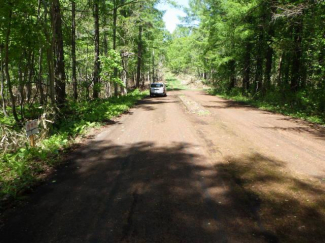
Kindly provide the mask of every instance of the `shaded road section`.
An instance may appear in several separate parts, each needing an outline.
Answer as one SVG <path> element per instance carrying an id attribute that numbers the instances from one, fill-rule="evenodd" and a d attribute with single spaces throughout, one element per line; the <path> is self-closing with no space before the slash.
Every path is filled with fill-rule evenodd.
<path id="1" fill-rule="evenodd" d="M 127 114 L 118 119 L 116 123 L 103 130 L 79 149 L 70 154 L 65 165 L 46 183 L 38 188 L 28 199 L 26 204 L 6 214 L 0 233 L 1 242 L 279 242 L 278 235 L 268 229 L 258 214 L 261 202 L 257 195 L 247 191 L 242 186 L 242 182 L 229 174 L 229 161 L 238 158 L 252 162 L 269 161 L 275 164 L 280 163 L 272 157 L 267 157 L 268 153 L 264 147 L 249 141 L 244 130 L 240 130 L 236 121 L 231 123 L 232 117 L 219 111 L 228 107 L 220 107 L 219 100 L 195 91 L 171 91 L 167 98 L 146 98 Z M 196 114 L 190 113 L 180 100 L 179 95 L 184 95 L 209 111 Z M 325 156 L 320 148 L 316 156 Z M 325 141 L 320 137 L 320 144 Z M 258 124 L 261 128 L 266 124 Z M 314 175 L 321 177 L 321 173 Z"/>

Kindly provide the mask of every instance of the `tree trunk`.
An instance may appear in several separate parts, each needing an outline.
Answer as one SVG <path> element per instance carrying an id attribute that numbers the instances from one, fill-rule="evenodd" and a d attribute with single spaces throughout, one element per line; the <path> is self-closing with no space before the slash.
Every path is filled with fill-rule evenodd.
<path id="1" fill-rule="evenodd" d="M 52 49 L 52 45 L 48 47 L 47 52 L 47 59 L 49 78 L 48 90 L 47 93 L 49 94 L 52 105 L 56 104 L 55 103 L 55 94 L 54 90 L 55 80 L 54 69 L 53 56 Z"/>
<path id="2" fill-rule="evenodd" d="M 155 52 L 153 48 L 152 57 L 152 81 L 155 82 L 156 81 L 155 72 Z"/>
<path id="3" fill-rule="evenodd" d="M 294 43 L 294 50 L 292 63 L 291 76 L 291 82 L 290 86 L 292 91 L 296 91 L 299 87 L 299 83 L 301 75 L 301 69 L 302 45 L 302 28 L 303 28 L 302 24 L 302 20 L 300 20 L 298 24 L 294 29 L 293 27 Z"/>
<path id="4" fill-rule="evenodd" d="M 66 95 L 65 86 L 65 82 L 66 78 L 65 74 L 64 53 L 63 41 L 62 28 L 62 22 L 61 17 L 60 4 L 59 0 L 52 0 L 51 10 L 52 16 L 53 39 L 53 46 L 55 58 L 54 72 L 55 74 L 55 82 L 56 100 L 58 107 L 63 107 L 65 104 Z"/>
<path id="5" fill-rule="evenodd" d="M 26 82 L 26 77 L 28 70 L 27 65 L 25 65 L 24 75 L 23 75 L 22 66 L 20 62 L 19 67 L 19 71 L 18 69 L 19 75 L 19 83 L 20 101 L 20 112 L 21 118 L 23 121 L 24 113 L 24 102 L 25 98 L 24 91 L 24 85 Z M 24 79 L 23 77 L 24 76 Z"/>
<path id="6" fill-rule="evenodd" d="M 285 54 L 281 53 L 279 60 L 278 70 L 277 73 L 278 73 L 277 76 L 277 85 L 280 86 L 281 86 L 281 80 L 283 65 L 283 55 Z"/>
<path id="7" fill-rule="evenodd" d="M 35 56 L 33 51 L 30 55 L 28 67 L 29 70 L 28 75 L 28 79 L 26 83 L 27 91 L 27 103 L 29 104 L 31 99 L 32 93 L 32 79 L 34 75 L 34 62 Z"/>
<path id="8" fill-rule="evenodd" d="M 269 4 L 267 8 L 267 18 L 268 26 L 267 41 L 266 60 L 265 69 L 264 80 L 264 85 L 263 89 L 265 93 L 266 92 L 271 88 L 271 75 L 273 60 L 274 51 L 272 47 L 273 39 L 275 32 L 274 28 L 274 24 L 272 22 L 272 15 L 276 14 L 277 9 L 276 5 L 278 4 L 278 0 L 268 2 Z"/>
<path id="9" fill-rule="evenodd" d="M 38 84 L 38 88 L 40 92 L 40 104 L 43 105 L 45 100 L 44 97 L 44 93 L 42 81 L 42 59 L 43 61 L 42 56 L 42 50 L 44 49 L 40 48 L 39 55 L 39 67 L 38 80 L 37 78 Z"/>
<path id="10" fill-rule="evenodd" d="M 0 62 L 1 76 L 1 80 L 0 92 L 2 104 L 2 108 L 4 116 L 7 117 L 8 117 L 8 115 L 6 109 L 6 100 L 4 94 L 5 82 L 5 78 L 4 67 L 2 55 L 2 47 L 0 43 Z"/>
<path id="11" fill-rule="evenodd" d="M 75 102 L 78 98 L 77 86 L 76 67 L 76 32 L 75 13 L 75 2 L 76 1 L 72 0 L 72 38 L 71 42 L 72 48 L 71 46 L 72 64 L 72 75 L 73 91 L 73 95 Z"/>
<path id="12" fill-rule="evenodd" d="M 266 55 L 265 74 L 265 79 L 263 88 L 266 93 L 270 88 L 271 86 L 271 74 L 273 61 L 273 57 L 274 51 L 270 43 L 272 42 L 272 39 L 274 35 L 274 30 L 273 26 L 270 26 L 270 29 L 268 35 L 268 41 L 269 43 L 267 47 Z"/>
<path id="13" fill-rule="evenodd" d="M 142 29 L 143 31 L 141 24 L 139 27 L 138 45 L 138 49 L 137 66 L 137 73 L 136 84 L 136 88 L 139 88 L 140 86 L 141 73 L 142 59 Z"/>
<path id="14" fill-rule="evenodd" d="M 117 20 L 117 5 L 116 1 L 114 1 L 113 18 L 113 50 L 116 50 L 116 36 Z M 117 96 L 118 94 L 118 86 L 115 82 L 114 84 L 114 95 Z M 114 78 L 117 78 L 117 74 L 118 72 L 117 68 L 114 68 Z"/>
<path id="15" fill-rule="evenodd" d="M 14 118 L 17 123 L 19 123 L 19 120 L 17 115 L 16 108 L 15 98 L 12 91 L 12 86 L 9 71 L 9 38 L 11 30 L 12 11 L 10 8 L 8 17 L 9 21 L 6 35 L 5 50 L 5 70 L 8 87 L 8 90 L 9 92 L 12 105 L 12 110 Z"/>
<path id="16" fill-rule="evenodd" d="M 93 82 L 93 98 L 95 99 L 99 98 L 99 86 L 98 88 L 99 82 L 100 63 L 99 60 L 99 44 L 100 46 L 99 39 L 99 9 L 98 0 L 95 0 L 94 3 L 94 12 L 93 12 L 95 33 L 95 58 L 94 63 Z"/>
<path id="17" fill-rule="evenodd" d="M 48 43 L 46 51 L 47 57 L 47 61 L 48 75 L 49 73 L 48 78 L 47 95 L 49 95 L 51 102 L 52 105 L 56 104 L 55 103 L 55 94 L 54 90 L 55 78 L 54 72 L 53 53 L 54 39 L 52 38 L 51 40 L 50 35 L 47 27 L 44 23 L 43 28 L 43 32 L 45 36 L 47 43 Z M 42 2 L 44 6 L 44 18 L 45 22 L 48 22 L 48 10 L 45 1 L 42 1 Z"/>
<path id="18" fill-rule="evenodd" d="M 251 63 L 251 49 L 252 45 L 248 40 L 248 42 L 246 46 L 246 50 L 244 63 L 245 63 L 244 69 L 243 82 L 242 89 L 243 87 L 243 93 L 247 92 L 249 90 L 250 82 Z"/>
<path id="19" fill-rule="evenodd" d="M 263 79 L 262 81 L 263 75 L 263 48 L 262 48 L 264 40 L 263 30 L 260 30 L 260 33 L 258 38 L 257 49 L 256 67 L 255 74 L 254 91 L 257 92 L 261 90 L 263 83 Z"/>
<path id="20" fill-rule="evenodd" d="M 235 70 L 235 61 L 233 60 L 232 59 L 229 63 L 230 76 L 229 85 L 228 89 L 229 91 L 234 88 L 236 83 Z"/>

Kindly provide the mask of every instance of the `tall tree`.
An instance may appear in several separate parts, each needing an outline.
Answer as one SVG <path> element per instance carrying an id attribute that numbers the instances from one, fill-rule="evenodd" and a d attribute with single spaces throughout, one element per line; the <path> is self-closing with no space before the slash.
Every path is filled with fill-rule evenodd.
<path id="1" fill-rule="evenodd" d="M 78 98 L 78 88 L 76 72 L 76 15 L 76 5 L 75 0 L 73 0 L 71 1 L 72 9 L 72 26 L 71 31 L 72 29 L 71 37 L 72 35 L 71 43 L 71 47 L 72 65 L 72 74 L 73 90 L 73 94 L 74 100 L 77 100 Z"/>
<path id="2" fill-rule="evenodd" d="M 51 11 L 52 17 L 53 39 L 53 44 L 55 60 L 54 67 L 55 81 L 56 101 L 58 106 L 62 108 L 65 104 L 66 94 L 65 86 L 66 86 L 65 80 L 66 81 L 65 71 L 64 54 L 63 37 L 62 30 L 62 20 L 59 0 L 52 0 Z"/>
<path id="3" fill-rule="evenodd" d="M 99 58 L 100 52 L 99 47 L 100 43 L 99 34 L 99 4 L 98 0 L 94 0 L 93 12 L 94 22 L 94 28 L 95 34 L 94 38 L 95 44 L 95 54 L 94 63 L 93 82 L 93 98 L 95 99 L 99 98 L 99 81 L 100 75 L 99 77 L 100 69 L 100 63 Z"/>

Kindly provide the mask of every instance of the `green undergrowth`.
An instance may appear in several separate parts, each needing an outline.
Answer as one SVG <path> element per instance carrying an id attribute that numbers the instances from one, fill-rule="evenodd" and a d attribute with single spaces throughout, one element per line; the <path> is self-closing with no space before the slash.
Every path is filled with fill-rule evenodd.
<path id="1" fill-rule="evenodd" d="M 50 134 L 47 138 L 38 140 L 36 148 L 31 148 L 28 144 L 26 138 L 26 143 L 14 152 L 0 154 L 0 202 L 9 198 L 19 198 L 20 193 L 32 186 L 40 179 L 42 174 L 51 168 L 60 163 L 60 156 L 64 150 L 69 148 L 74 142 L 76 137 L 86 133 L 89 128 L 100 126 L 106 123 L 112 118 L 125 112 L 139 100 L 146 96 L 148 92 L 141 92 L 136 90 L 125 96 L 111 98 L 103 100 L 99 100 L 75 102 L 70 102 L 66 109 L 61 112 L 65 115 L 61 117 L 61 121 L 53 125 L 51 129 Z M 3 117 L 1 122 L 5 120 Z M 12 121 L 8 120 L 8 124 Z"/>
<path id="2" fill-rule="evenodd" d="M 166 80 L 167 86 L 168 84 L 167 90 L 186 90 L 187 88 L 186 86 L 181 83 L 181 81 L 174 77 L 172 74 L 168 73 L 166 75 Z"/>
<path id="3" fill-rule="evenodd" d="M 263 96 L 254 95 L 256 96 L 245 95 L 241 93 L 240 89 L 235 89 L 230 92 L 224 92 L 216 90 L 210 89 L 208 92 L 209 94 L 218 96 L 226 99 L 235 101 L 265 110 L 282 114 L 295 118 L 302 119 L 314 123 L 325 125 L 325 112 L 320 111 L 325 108 L 319 107 L 323 105 L 323 102 L 319 102 L 313 99 L 311 95 L 306 92 L 299 92 L 295 94 L 287 93 L 271 92 Z"/>

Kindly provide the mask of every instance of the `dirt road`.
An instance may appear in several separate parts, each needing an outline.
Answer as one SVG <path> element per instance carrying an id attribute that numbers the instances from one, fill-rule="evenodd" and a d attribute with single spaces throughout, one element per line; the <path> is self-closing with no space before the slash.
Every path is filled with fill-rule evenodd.
<path id="1" fill-rule="evenodd" d="M 291 226 L 284 221 L 275 226 L 262 215 L 260 208 L 264 199 L 246 189 L 247 183 L 235 174 L 243 171 L 241 165 L 245 163 L 245 170 L 241 175 L 255 175 L 253 169 L 264 163 L 280 173 L 292 181 L 302 183 L 300 177 L 321 183 L 325 177 L 325 134 L 323 130 L 286 117 L 265 112 L 207 95 L 200 91 L 172 91 L 167 98 L 147 98 L 120 118 L 112 125 L 103 130 L 79 149 L 69 155 L 67 164 L 30 196 L 25 205 L 8 213 L 0 230 L 0 242 L 277 242 L 289 232 L 285 228 Z M 277 175 L 262 173 L 259 178 L 259 183 L 272 181 Z M 303 237 L 311 232 L 294 229 L 290 233 Z M 321 239 L 319 234 L 309 238 L 311 242 Z M 306 189 L 306 183 L 300 188 Z"/>

